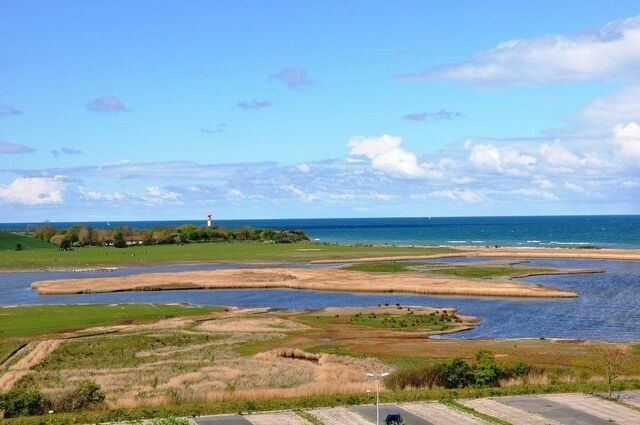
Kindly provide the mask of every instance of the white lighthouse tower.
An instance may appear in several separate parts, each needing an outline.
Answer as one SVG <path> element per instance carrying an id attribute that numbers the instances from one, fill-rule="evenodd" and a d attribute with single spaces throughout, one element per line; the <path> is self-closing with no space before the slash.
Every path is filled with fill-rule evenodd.
<path id="1" fill-rule="evenodd" d="M 213 215 L 209 214 L 207 216 L 207 226 L 209 229 L 212 225 L 212 216 Z"/>

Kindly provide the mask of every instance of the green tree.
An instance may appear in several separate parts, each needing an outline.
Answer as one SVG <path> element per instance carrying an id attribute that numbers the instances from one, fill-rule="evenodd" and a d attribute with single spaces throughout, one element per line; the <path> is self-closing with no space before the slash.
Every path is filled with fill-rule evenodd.
<path id="1" fill-rule="evenodd" d="M 127 246 L 125 239 L 122 232 L 120 231 L 119 231 L 115 233 L 114 238 L 114 247 L 119 248 L 126 248 Z"/>
<path id="2" fill-rule="evenodd" d="M 445 388 L 462 388 L 474 383 L 474 376 L 473 371 L 469 364 L 463 359 L 458 357 L 449 360 L 442 365 L 439 376 L 439 380 Z"/>
<path id="3" fill-rule="evenodd" d="M 499 379 L 505 376 L 505 370 L 495 359 L 494 354 L 489 350 L 479 350 L 476 354 L 476 363 L 474 369 L 474 385 L 478 387 L 497 386 L 499 383 Z"/>
<path id="4" fill-rule="evenodd" d="M 600 346 L 592 348 L 592 367 L 595 372 L 603 376 L 607 383 L 608 398 L 612 398 L 614 381 L 626 371 L 629 360 L 628 352 L 622 348 L 613 348 Z"/>

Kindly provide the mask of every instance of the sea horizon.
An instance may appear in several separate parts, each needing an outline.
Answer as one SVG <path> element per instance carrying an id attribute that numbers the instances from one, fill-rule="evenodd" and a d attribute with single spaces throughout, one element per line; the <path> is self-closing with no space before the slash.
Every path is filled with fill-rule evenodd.
<path id="1" fill-rule="evenodd" d="M 325 243 L 416 245 L 544 247 L 621 248 L 640 248 L 640 215 L 565 215 L 493 216 L 439 217 L 397 217 L 242 219 L 213 220 L 213 225 L 232 228 L 245 226 L 281 229 L 297 229 L 305 231 L 312 240 Z M 145 230 L 157 227 L 171 227 L 185 224 L 206 225 L 206 218 L 185 220 L 134 220 L 112 221 L 49 221 L 52 226 L 63 229 L 77 224 L 95 228 L 116 228 L 122 226 Z M 39 226 L 45 223 L 23 222 L 19 223 L 0 223 L 0 230 L 24 231 L 31 226 Z"/>

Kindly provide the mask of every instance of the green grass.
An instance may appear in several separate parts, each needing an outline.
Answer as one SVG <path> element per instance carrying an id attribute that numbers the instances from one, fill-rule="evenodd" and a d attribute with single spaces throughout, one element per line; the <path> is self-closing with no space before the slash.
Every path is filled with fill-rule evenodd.
<path id="1" fill-rule="evenodd" d="M 357 313 L 350 315 L 308 315 L 300 316 L 297 318 L 311 325 L 324 329 L 327 329 L 333 325 L 348 324 L 378 329 L 387 329 L 411 331 L 438 331 L 450 329 L 455 323 L 456 316 L 443 316 L 434 313 L 428 314 L 422 314 L 400 313 L 396 314 L 386 313 Z"/>
<path id="2" fill-rule="evenodd" d="M 201 333 L 189 333 L 169 331 L 151 331 L 141 333 L 106 335 L 66 341 L 40 363 L 35 369 L 48 373 L 65 369 L 109 369 L 117 365 L 121 367 L 134 367 L 144 364 L 167 359 L 167 356 L 159 356 L 153 353 L 165 349 L 176 349 L 218 341 L 222 337 L 218 335 Z M 202 361 L 210 359 L 210 355 L 203 356 L 201 351 L 191 351 L 171 357 L 172 361 L 181 356 L 195 356 Z M 140 356 L 139 352 L 146 352 L 150 355 Z"/>
<path id="3" fill-rule="evenodd" d="M 0 252 L 0 270 L 33 269 L 52 267 L 61 268 L 142 265 L 189 262 L 193 263 L 214 262 L 305 262 L 315 260 L 345 260 L 376 256 L 403 256 L 426 255 L 461 252 L 455 249 L 436 247 L 414 247 L 329 245 L 306 242 L 291 244 L 268 244 L 256 242 L 219 242 L 217 243 L 195 243 L 183 245 L 170 245 L 138 246 L 120 249 L 111 247 L 86 247 L 64 252 L 53 249 L 35 249 L 19 252 L 7 250 Z"/>
<path id="4" fill-rule="evenodd" d="M 336 343 L 337 344 L 329 343 L 324 344 L 320 344 L 305 348 L 306 352 L 318 354 L 319 353 L 323 353 L 337 355 L 352 356 L 352 357 L 356 356 L 350 349 L 347 345 Z"/>
<path id="5" fill-rule="evenodd" d="M 272 338 L 257 339 L 253 339 L 239 344 L 233 347 L 233 351 L 237 354 L 241 356 L 252 356 L 261 352 L 268 351 L 285 342 L 289 337 L 270 337 Z"/>
<path id="6" fill-rule="evenodd" d="M 178 305 L 137 304 L 119 304 L 117 305 L 52 305 L 42 306 L 8 307 L 0 308 L 0 338 L 22 337 L 102 326 L 106 326 L 127 323 L 141 323 L 169 317 L 202 315 L 215 311 L 219 311 L 222 307 L 201 307 Z"/>
<path id="7" fill-rule="evenodd" d="M 343 269 L 347 270 L 367 272 L 382 273 L 393 273 L 410 271 L 412 266 L 416 265 L 415 263 L 401 262 L 383 262 L 377 263 L 362 263 L 354 264 L 344 267 Z"/>
<path id="8" fill-rule="evenodd" d="M 20 243 L 23 249 L 27 250 L 43 248 L 55 249 L 55 246 L 49 243 L 36 238 L 12 232 L 0 231 L 0 251 L 5 250 L 15 250 L 16 244 Z"/>
<path id="9" fill-rule="evenodd" d="M 538 268 L 526 268 L 503 266 L 458 266 L 452 267 L 430 269 L 429 272 L 433 274 L 452 276 L 463 278 L 469 278 L 488 279 L 497 277 L 518 276 L 534 273 L 543 273 L 551 271 L 550 269 Z"/>
<path id="10" fill-rule="evenodd" d="M 0 344 L 0 364 L 2 364 L 8 357 L 12 353 L 24 343 L 16 341 L 2 341 Z"/>
<path id="11" fill-rule="evenodd" d="M 414 330 L 445 330 L 450 328 L 455 321 L 453 318 L 437 315 L 435 313 L 429 314 L 412 314 L 408 313 L 398 314 L 388 314 L 390 313 L 376 314 L 373 313 L 369 314 L 358 314 L 351 316 L 350 320 L 352 324 L 381 329 Z"/>

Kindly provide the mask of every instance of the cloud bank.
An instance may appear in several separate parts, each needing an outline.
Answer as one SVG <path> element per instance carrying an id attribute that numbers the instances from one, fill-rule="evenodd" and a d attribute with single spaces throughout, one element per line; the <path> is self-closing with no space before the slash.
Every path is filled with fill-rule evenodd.
<path id="1" fill-rule="evenodd" d="M 640 16 L 611 22 L 593 31 L 568 35 L 550 35 L 528 39 L 516 39 L 503 42 L 489 50 L 477 53 L 464 61 L 427 68 L 423 71 L 399 76 L 403 81 L 457 81 L 469 83 L 488 83 L 537 85 L 551 83 L 601 81 L 614 81 L 637 80 L 640 76 Z"/>

